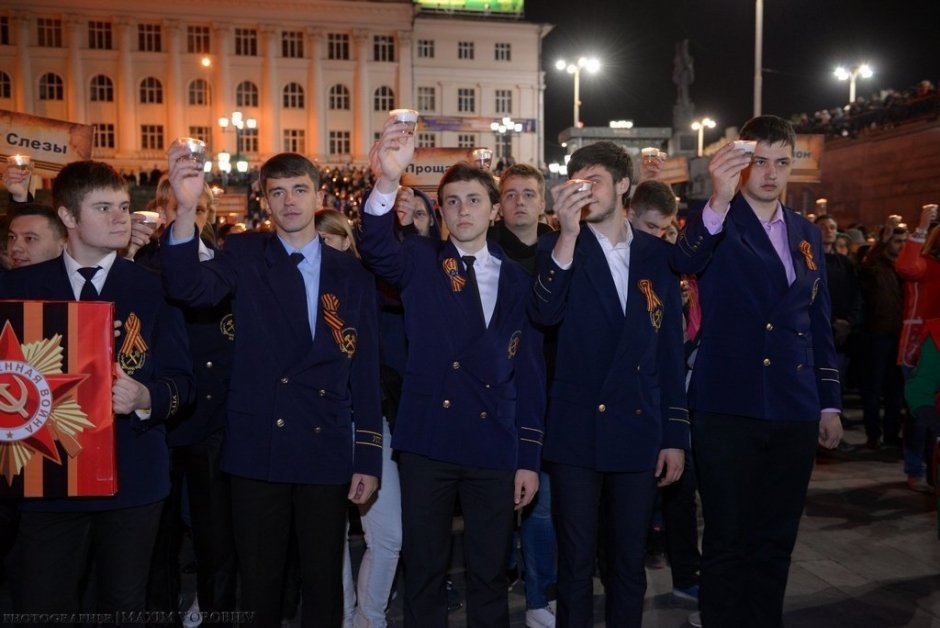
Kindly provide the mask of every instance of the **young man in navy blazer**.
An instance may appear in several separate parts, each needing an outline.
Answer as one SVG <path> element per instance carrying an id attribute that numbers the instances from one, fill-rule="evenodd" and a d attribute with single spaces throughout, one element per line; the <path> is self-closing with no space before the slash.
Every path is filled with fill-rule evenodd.
<path id="1" fill-rule="evenodd" d="M 114 384 L 112 390 L 115 425 L 118 490 L 114 497 L 24 500 L 17 549 L 20 565 L 13 599 L 17 610 L 35 613 L 70 613 L 82 610 L 83 584 L 89 567 L 94 564 L 97 613 L 144 610 L 148 577 L 161 509 L 170 489 L 169 464 L 165 424 L 193 400 L 193 385 L 186 333 L 181 313 L 165 301 L 157 275 L 117 255 L 128 246 L 131 230 L 130 201 L 125 180 L 109 164 L 84 160 L 64 166 L 52 183 L 53 202 L 69 236 L 63 255 L 4 274 L 0 297 L 8 299 L 78 300 L 112 301 L 115 308 L 115 320 L 122 323 L 122 336 L 117 340 Z M 48 465 L 47 481 L 61 479 L 58 465 Z"/>
<path id="2" fill-rule="evenodd" d="M 370 157 L 377 180 L 365 206 L 360 252 L 376 274 L 400 288 L 409 348 L 401 398 L 392 445 L 398 451 L 402 498 L 405 626 L 446 626 L 447 604 L 445 589 L 455 500 L 459 494 L 464 520 L 468 625 L 489 628 L 509 627 L 508 592 L 504 570 L 514 511 L 529 504 L 537 491 L 543 429 L 544 375 L 541 336 L 529 322 L 524 308 L 531 281 L 526 271 L 486 239 L 492 207 L 499 197 L 493 176 L 464 162 L 451 167 L 441 180 L 437 195 L 450 236 L 445 242 L 414 236 L 400 242 L 394 235 L 394 201 L 401 175 L 413 156 L 414 136 L 403 132 L 405 125 L 389 120 Z"/>
<path id="3" fill-rule="evenodd" d="M 552 189 L 560 231 L 540 238 L 535 281 L 530 297 L 530 311 L 537 324 L 557 326 L 558 348 L 550 394 L 544 455 L 551 482 L 559 555 L 557 625 L 593 627 L 593 576 L 598 543 L 600 510 L 606 508 L 606 529 L 600 531 L 608 552 L 606 620 L 609 626 L 640 626 L 646 585 L 643 556 L 657 485 L 673 484 L 683 473 L 684 451 L 689 445 L 689 425 L 685 404 L 680 291 L 678 278 L 669 267 L 670 244 L 630 226 L 624 210 L 632 169 L 630 155 L 612 142 L 598 142 L 575 151 L 567 167 L 571 180 Z"/>
<path id="4" fill-rule="evenodd" d="M 351 256 L 322 244 L 315 229 L 314 214 L 320 205 L 317 169 L 306 157 L 291 153 L 277 154 L 261 166 L 260 183 L 276 232 L 246 234 L 228 238 L 224 249 L 211 260 L 200 262 L 194 216 L 205 178 L 200 164 L 189 159 L 186 146 L 178 141 L 169 149 L 169 176 L 177 202 L 177 218 L 165 234 L 161 250 L 165 286 L 170 296 L 192 307 L 212 306 L 230 295 L 237 333 L 221 468 L 230 474 L 234 532 L 245 610 L 254 612 L 253 624 L 265 628 L 281 623 L 280 602 L 292 520 L 297 535 L 303 590 L 302 624 L 306 627 L 340 626 L 343 606 L 342 569 L 348 503 L 365 504 L 376 490 L 381 469 L 382 433 L 378 369 L 377 302 L 373 277 Z"/>
<path id="5" fill-rule="evenodd" d="M 740 138 L 757 144 L 729 143 L 714 154 L 709 166 L 714 192 L 704 209 L 691 215 L 675 247 L 673 261 L 677 272 L 697 274 L 702 316 L 700 342 L 688 393 L 693 416 L 693 441 L 705 522 L 700 597 L 701 619 L 707 627 L 780 627 L 789 565 L 818 444 L 831 448 L 838 444 L 842 435 L 839 373 L 830 325 L 830 307 L 824 253 L 818 228 L 781 203 L 792 167 L 795 137 L 791 124 L 775 116 L 758 116 L 741 128 Z"/>

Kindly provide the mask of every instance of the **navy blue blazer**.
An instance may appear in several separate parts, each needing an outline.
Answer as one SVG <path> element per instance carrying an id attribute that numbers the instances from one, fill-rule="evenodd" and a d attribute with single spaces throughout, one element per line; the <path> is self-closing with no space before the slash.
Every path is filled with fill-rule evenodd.
<path id="1" fill-rule="evenodd" d="M 666 242 L 635 230 L 630 248 L 627 305 L 623 312 L 605 254 L 596 237 L 583 222 L 570 269 L 563 270 L 554 262 L 551 255 L 560 234 L 552 232 L 539 239 L 535 279 L 529 302 L 531 315 L 538 324 L 558 327 L 558 349 L 554 379 L 549 390 L 549 404 L 544 456 L 546 460 L 608 472 L 634 472 L 654 469 L 661 449 L 668 448 L 688 449 L 690 440 L 684 388 L 681 299 L 678 280 L 669 267 L 670 246 Z"/>
<path id="2" fill-rule="evenodd" d="M 392 444 L 395 449 L 423 455 L 431 459 L 463 465 L 502 470 L 539 469 L 543 431 L 545 386 L 541 336 L 532 326 L 525 313 L 525 298 L 532 280 L 521 266 L 506 257 L 496 244 L 488 243 L 489 252 L 501 260 L 496 308 L 488 328 L 479 312 L 479 304 L 469 290 L 455 287 L 454 280 L 466 281 L 458 251 L 451 242 L 413 236 L 400 243 L 393 235 L 394 212 L 379 217 L 363 214 L 360 250 L 368 266 L 380 277 L 400 288 L 409 347 L 401 399 Z"/>
<path id="3" fill-rule="evenodd" d="M 132 377 L 147 387 L 151 397 L 150 419 L 140 420 L 136 414 L 117 415 L 115 423 L 118 493 L 111 498 L 24 501 L 22 508 L 37 511 L 86 511 L 118 509 L 149 504 L 165 498 L 169 492 L 169 462 L 164 424 L 193 401 L 194 391 L 186 332 L 180 311 L 165 302 L 158 275 L 118 256 L 109 272 L 100 294 L 100 300 L 115 302 L 115 320 L 125 323 L 133 313 L 141 322 L 140 334 L 147 348 Z M 0 280 L 0 297 L 14 299 L 75 300 L 62 256 L 55 259 L 4 274 Z M 119 349 L 115 354 L 120 363 Z"/>
<path id="4" fill-rule="evenodd" d="M 786 272 L 763 226 L 743 196 L 737 194 L 733 200 L 720 233 L 709 235 L 699 211 L 690 216 L 674 250 L 673 264 L 678 272 L 697 275 L 702 314 L 700 341 L 689 390 L 690 407 L 698 411 L 772 420 L 818 421 L 823 408 L 841 408 L 841 391 L 830 322 L 830 301 L 820 230 L 788 207 L 783 212 L 796 279 L 788 286 Z"/>
<path id="5" fill-rule="evenodd" d="M 164 285 L 170 298 L 197 307 L 212 306 L 231 296 L 233 314 L 238 326 L 221 469 L 236 476 L 268 481 L 313 484 L 336 484 L 348 482 L 353 472 L 381 476 L 382 417 L 379 381 L 376 291 L 373 278 L 353 256 L 321 245 L 320 296 L 315 335 L 311 337 L 302 277 L 275 233 L 248 233 L 227 238 L 225 248 L 211 260 L 199 263 L 196 238 L 182 244 L 169 245 L 165 234 L 161 247 Z M 336 336 L 328 323 L 322 299 L 329 294 L 339 300 L 336 312 L 342 328 Z"/>

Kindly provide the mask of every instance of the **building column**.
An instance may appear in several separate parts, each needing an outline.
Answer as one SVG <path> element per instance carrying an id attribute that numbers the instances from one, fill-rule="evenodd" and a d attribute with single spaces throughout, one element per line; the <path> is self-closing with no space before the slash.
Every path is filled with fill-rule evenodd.
<path id="1" fill-rule="evenodd" d="M 78 15 L 70 14 L 65 17 L 64 21 L 67 28 L 69 55 L 69 61 L 67 74 L 64 78 L 64 96 L 66 100 L 67 118 L 70 122 L 87 123 L 86 116 L 86 101 L 85 78 L 83 74 L 81 44 L 83 31 L 82 26 L 87 23 Z"/>
<path id="2" fill-rule="evenodd" d="M 325 33 L 319 29 L 308 29 L 309 40 L 311 44 L 308 71 L 308 89 L 311 95 L 308 105 L 307 112 L 306 147 L 307 154 L 316 160 L 322 159 L 325 154 L 324 138 L 326 137 L 326 112 L 328 108 L 328 95 L 323 84 L 323 77 L 322 62 L 324 47 Z"/>
<path id="3" fill-rule="evenodd" d="M 261 104 L 259 127 L 259 148 L 260 156 L 264 161 L 279 152 L 278 147 L 281 134 L 280 116 L 282 91 L 277 74 L 278 27 L 270 25 L 262 25 L 261 32 L 263 39 L 264 54 L 262 68 Z M 305 93 L 305 106 L 312 106 L 312 101 L 309 94 Z"/>
<path id="4" fill-rule="evenodd" d="M 117 136 L 116 157 L 128 159 L 136 157 L 137 149 L 137 112 L 139 104 L 135 78 L 133 72 L 131 49 L 132 44 L 131 23 L 127 18 L 120 17 L 115 19 L 119 46 L 119 58 L 116 91 L 117 102 L 123 102 L 123 106 L 117 106 L 116 132 Z"/>
<path id="5" fill-rule="evenodd" d="M 14 80 L 15 89 L 14 102 L 17 111 L 31 114 L 35 113 L 35 98 L 34 91 L 35 79 L 32 75 L 28 42 L 29 40 L 30 27 L 35 24 L 35 14 L 23 12 L 18 15 L 11 16 L 11 20 L 15 33 L 16 41 L 17 65 L 20 76 L 18 81 Z"/>
<path id="6" fill-rule="evenodd" d="M 231 112 L 235 111 L 234 87 L 231 83 L 230 57 L 232 28 L 230 24 L 222 23 L 213 24 L 212 42 L 213 68 L 211 77 L 212 89 L 212 97 L 211 106 L 214 113 L 210 122 L 213 137 L 212 144 L 214 152 L 213 158 L 217 158 L 219 152 L 233 152 L 227 150 L 225 132 L 218 124 L 218 119 L 222 117 L 229 117 Z"/>
<path id="7" fill-rule="evenodd" d="M 398 84 L 396 88 L 398 108 L 409 108 L 416 109 L 416 97 L 413 84 L 412 32 L 406 31 L 398 31 L 397 35 L 398 45 Z"/>
<path id="8" fill-rule="evenodd" d="M 364 30 L 354 30 L 353 37 L 355 42 L 356 56 L 354 91 L 352 99 L 354 108 L 353 127 L 351 135 L 350 150 L 352 160 L 361 161 L 368 153 L 370 148 L 369 135 L 369 124 L 372 98 L 369 89 L 368 73 L 369 53 L 368 45 L 369 41 L 369 33 Z"/>
<path id="9" fill-rule="evenodd" d="M 166 88 L 164 92 L 165 111 L 167 112 L 167 134 L 165 138 L 167 147 L 176 138 L 189 136 L 188 130 L 185 126 L 183 111 L 187 102 L 185 89 L 182 84 L 181 61 L 182 40 L 181 35 L 181 26 L 178 20 L 165 19 L 163 25 L 169 43 L 168 48 L 169 55 L 166 78 Z"/>

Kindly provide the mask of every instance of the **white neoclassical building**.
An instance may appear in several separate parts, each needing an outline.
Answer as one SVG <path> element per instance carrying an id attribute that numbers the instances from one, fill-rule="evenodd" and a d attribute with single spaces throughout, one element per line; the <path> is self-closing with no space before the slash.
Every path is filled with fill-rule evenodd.
<path id="1" fill-rule="evenodd" d="M 460 147 L 489 146 L 520 161 L 540 165 L 543 153 L 543 76 L 540 63 L 541 43 L 551 26 L 525 22 L 520 15 L 429 9 L 401 0 L 6 0 L 0 6 L 0 108 L 95 126 L 93 155 L 124 169 L 148 168 L 164 158 L 165 148 L 175 137 L 192 136 L 204 139 L 213 153 L 238 153 L 254 165 L 279 151 L 299 151 L 324 164 L 363 163 L 389 109 L 401 107 L 419 108 L 423 117 L 417 140 L 419 146 Z M 490 128 L 505 118 L 512 120 L 505 134 Z M 241 113 L 241 131 L 231 121 L 235 112 Z"/>

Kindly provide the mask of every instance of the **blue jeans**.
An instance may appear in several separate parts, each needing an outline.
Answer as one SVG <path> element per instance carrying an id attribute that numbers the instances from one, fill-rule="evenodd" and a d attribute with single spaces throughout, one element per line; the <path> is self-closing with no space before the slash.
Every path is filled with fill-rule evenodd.
<path id="1" fill-rule="evenodd" d="M 551 502 L 550 481 L 547 473 L 539 472 L 539 489 L 534 501 L 524 514 L 521 525 L 521 536 L 522 550 L 525 570 L 526 609 L 539 609 L 548 606 L 547 588 L 556 583 L 556 543 L 554 526 L 551 517 Z"/>
<path id="2" fill-rule="evenodd" d="M 904 472 L 910 477 L 923 477 L 925 473 L 924 455 L 927 439 L 927 427 L 924 421 L 915 414 L 911 408 L 908 413 L 903 432 L 903 446 Z M 902 376 L 906 383 L 913 371 L 913 367 L 901 365 Z"/>

